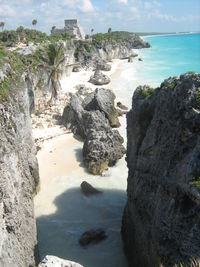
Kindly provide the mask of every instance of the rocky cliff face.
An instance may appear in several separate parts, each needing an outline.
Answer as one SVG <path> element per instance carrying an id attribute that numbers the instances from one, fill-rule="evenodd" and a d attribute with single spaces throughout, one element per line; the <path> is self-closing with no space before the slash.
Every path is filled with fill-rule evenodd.
<path id="1" fill-rule="evenodd" d="M 10 87 L 5 89 L 4 96 L 0 95 L 0 267 L 6 267 L 10 266 L 19 267 L 35 266 L 35 260 L 37 257 L 36 225 L 35 223 L 33 207 L 33 195 L 38 185 L 39 178 L 37 161 L 35 155 L 35 150 L 31 135 L 30 113 L 29 112 L 30 103 L 28 90 L 23 81 L 19 84 L 13 84 L 9 81 Z M 2 86 L 0 91 L 1 93 L 3 89 Z"/>
<path id="2" fill-rule="evenodd" d="M 139 87 L 135 92 L 133 97 L 132 108 L 127 117 L 127 131 L 128 139 L 127 162 L 129 170 L 128 183 L 128 199 L 123 218 L 122 232 L 126 251 L 130 261 L 130 266 L 143 266 L 148 267 L 165 266 L 169 267 L 176 266 L 200 266 L 200 195 L 199 191 L 200 183 L 200 75 L 194 74 L 186 74 L 176 78 L 171 78 L 165 81 L 154 93 L 150 87 Z"/>

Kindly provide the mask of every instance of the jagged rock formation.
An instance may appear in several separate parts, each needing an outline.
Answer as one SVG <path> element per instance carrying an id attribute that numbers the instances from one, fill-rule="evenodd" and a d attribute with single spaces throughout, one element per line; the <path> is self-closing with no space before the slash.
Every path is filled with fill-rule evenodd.
<path id="1" fill-rule="evenodd" d="M 83 266 L 75 262 L 70 261 L 59 258 L 55 256 L 47 255 L 40 263 L 38 266 L 39 267 L 83 267 Z"/>
<path id="2" fill-rule="evenodd" d="M 28 90 L 25 86 L 25 84 L 22 80 L 20 85 L 15 80 L 14 84 L 9 83 L 10 87 L 6 89 L 3 97 L 0 93 L 0 267 L 6 267 L 10 266 L 19 267 L 35 266 L 37 255 L 36 227 L 33 206 L 33 195 L 36 191 L 39 183 L 38 168 L 35 152 L 35 148 L 31 136 L 30 111 L 29 109 L 30 105 Z"/>
<path id="3" fill-rule="evenodd" d="M 167 267 L 178 266 L 200 266 L 200 195 L 198 189 L 200 182 L 200 81 L 200 75 L 194 74 L 186 74 L 176 78 L 167 79 L 154 93 L 151 87 L 139 87 L 134 93 L 132 105 L 132 109 L 127 116 L 128 123 L 127 128 L 128 141 L 127 148 L 127 162 L 129 170 L 128 183 L 128 199 L 123 218 L 122 232 L 126 251 L 130 261 L 130 266 L 139 266 L 152 267 L 163 266 Z"/>
<path id="4" fill-rule="evenodd" d="M 117 130 L 113 131 L 111 126 L 118 126 L 119 124 L 117 111 L 114 107 L 114 94 L 110 90 L 101 88 L 102 89 L 97 88 L 94 93 L 90 94 L 84 100 L 77 94 L 72 96 L 70 104 L 65 107 L 63 114 L 63 124 L 75 134 L 80 136 L 84 140 L 83 153 L 83 160 L 89 171 L 94 174 L 100 174 L 110 166 L 113 166 L 119 158 L 120 159 L 125 153 L 125 150 L 123 146 L 123 139 Z"/>
<path id="5" fill-rule="evenodd" d="M 110 71 L 111 69 L 111 65 L 103 61 L 98 63 L 97 64 L 97 70 L 106 71 Z"/>
<path id="6" fill-rule="evenodd" d="M 83 148 L 83 160 L 89 172 L 96 175 L 104 173 L 102 172 L 106 170 L 107 170 L 109 166 L 114 166 L 119 159 L 122 158 L 125 153 L 125 149 L 122 145 L 124 141 L 117 130 L 113 130 L 109 129 L 108 131 L 102 131 L 98 130 L 98 131 L 91 130 L 86 137 Z"/>
<path id="7" fill-rule="evenodd" d="M 85 98 L 83 103 L 84 107 L 85 110 L 89 111 L 94 110 L 98 110 L 105 114 L 106 118 L 108 119 L 111 126 L 112 127 L 119 127 L 120 125 L 117 115 L 117 113 L 116 109 L 114 105 L 114 101 L 116 97 L 115 97 L 114 93 L 110 90 L 109 90 L 102 88 L 97 88 L 94 93 L 90 94 L 87 98 Z"/>
<path id="8" fill-rule="evenodd" d="M 95 74 L 91 76 L 89 82 L 95 85 L 105 85 L 109 83 L 110 83 L 111 80 L 110 79 L 107 75 L 103 74 L 100 70 L 97 70 L 93 73 Z"/>

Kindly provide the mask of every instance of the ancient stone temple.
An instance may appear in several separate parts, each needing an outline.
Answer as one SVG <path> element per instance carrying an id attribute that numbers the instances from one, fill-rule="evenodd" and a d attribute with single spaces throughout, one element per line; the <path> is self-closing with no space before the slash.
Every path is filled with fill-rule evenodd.
<path id="1" fill-rule="evenodd" d="M 71 20 L 66 20 L 64 21 L 65 25 L 66 26 L 62 29 L 57 29 L 56 27 L 52 27 L 51 33 L 54 34 L 60 34 L 65 33 L 75 38 L 76 39 L 85 39 L 85 35 L 83 30 L 80 25 L 79 21 L 76 19 L 69 19 Z"/>

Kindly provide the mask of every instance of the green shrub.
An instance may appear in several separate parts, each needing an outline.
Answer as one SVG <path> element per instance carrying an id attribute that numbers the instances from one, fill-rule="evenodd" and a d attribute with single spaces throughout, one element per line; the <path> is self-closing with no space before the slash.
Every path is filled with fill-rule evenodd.
<path id="1" fill-rule="evenodd" d="M 195 104 L 199 106 L 200 106 L 200 87 L 199 90 L 198 90 L 196 95 L 195 98 Z"/>
<path id="2" fill-rule="evenodd" d="M 148 87 L 144 87 L 140 89 L 140 93 L 146 98 L 147 98 L 151 97 L 155 90 L 155 88 Z"/>
<path id="3" fill-rule="evenodd" d="M 173 83 L 168 83 L 168 88 L 172 90 L 175 88 L 175 84 Z"/>
<path id="4" fill-rule="evenodd" d="M 189 184 L 192 186 L 193 186 L 200 190 L 200 177 L 191 177 Z"/>

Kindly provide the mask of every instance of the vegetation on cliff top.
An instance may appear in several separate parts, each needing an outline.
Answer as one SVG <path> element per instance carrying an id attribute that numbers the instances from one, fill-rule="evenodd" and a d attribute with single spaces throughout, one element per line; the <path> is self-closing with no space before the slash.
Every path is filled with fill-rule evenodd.
<path id="1" fill-rule="evenodd" d="M 26 29 L 21 26 L 15 30 L 5 30 L 1 32 L 0 33 L 0 45 L 6 46 L 7 47 L 11 47 L 16 45 L 17 43 L 22 42 L 26 44 L 27 44 L 30 42 L 34 43 L 35 44 L 41 44 L 47 42 L 47 41 L 52 42 L 56 42 L 60 40 L 70 40 L 70 36 L 66 35 L 68 34 L 53 35 L 49 35 L 49 36 L 45 33 L 38 31 L 39 30 Z"/>

